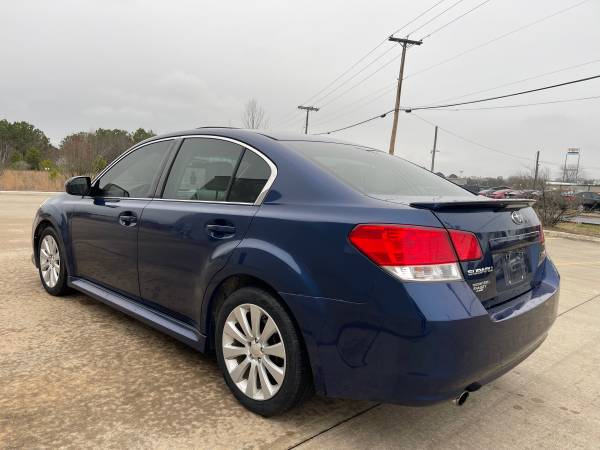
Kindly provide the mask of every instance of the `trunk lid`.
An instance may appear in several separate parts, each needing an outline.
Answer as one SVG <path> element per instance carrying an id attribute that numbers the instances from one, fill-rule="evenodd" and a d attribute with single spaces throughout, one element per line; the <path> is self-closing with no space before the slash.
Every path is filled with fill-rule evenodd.
<path id="1" fill-rule="evenodd" d="M 513 199 L 495 200 L 479 198 L 464 199 L 446 202 L 442 201 L 416 201 L 408 203 L 413 207 L 431 210 L 447 229 L 457 229 L 474 233 L 478 238 L 483 255 L 481 260 L 460 263 L 465 280 L 486 308 L 490 308 L 531 290 L 535 284 L 536 274 L 545 254 L 541 236 L 541 229 L 539 219 L 531 206 L 534 201 Z"/>

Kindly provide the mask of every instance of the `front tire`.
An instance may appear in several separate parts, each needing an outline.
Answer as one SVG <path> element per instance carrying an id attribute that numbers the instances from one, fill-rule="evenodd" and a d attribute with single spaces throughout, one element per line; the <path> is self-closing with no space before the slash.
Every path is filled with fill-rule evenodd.
<path id="1" fill-rule="evenodd" d="M 288 313 L 274 297 L 261 289 L 246 287 L 233 292 L 222 304 L 217 315 L 215 335 L 217 360 L 228 386 L 239 402 L 251 411 L 266 417 L 281 414 L 301 402 L 310 391 L 311 385 L 310 371 L 306 355 L 298 332 Z"/>
<path id="2" fill-rule="evenodd" d="M 66 266 L 64 257 L 64 253 L 60 245 L 60 241 L 56 233 L 53 228 L 48 227 L 43 230 L 40 237 L 38 250 L 39 264 L 39 273 L 40 279 L 45 290 L 50 294 L 56 296 L 61 296 L 68 292 Z"/>

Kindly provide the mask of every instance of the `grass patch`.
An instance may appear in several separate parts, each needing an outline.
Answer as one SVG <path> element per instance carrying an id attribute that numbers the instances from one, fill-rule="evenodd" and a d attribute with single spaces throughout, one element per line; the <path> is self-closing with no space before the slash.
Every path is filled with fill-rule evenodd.
<path id="1" fill-rule="evenodd" d="M 600 237 L 600 225 L 590 224 L 581 224 L 569 222 L 561 222 L 555 226 L 550 228 L 551 230 L 583 235 L 596 237 Z"/>

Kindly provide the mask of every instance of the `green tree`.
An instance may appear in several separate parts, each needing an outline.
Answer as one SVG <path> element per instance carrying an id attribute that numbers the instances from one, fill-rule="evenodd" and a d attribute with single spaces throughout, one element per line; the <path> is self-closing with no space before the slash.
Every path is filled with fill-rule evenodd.
<path id="1" fill-rule="evenodd" d="M 135 132 L 133 132 L 131 136 L 132 140 L 132 144 L 137 144 L 137 143 L 149 138 L 155 136 L 155 133 L 151 130 L 146 130 L 142 128 L 138 128 Z"/>
<path id="2" fill-rule="evenodd" d="M 49 152 L 52 148 L 48 139 L 43 132 L 31 124 L 23 121 L 19 122 L 9 122 L 6 120 L 0 120 L 0 170 L 10 162 L 15 163 L 26 159 L 27 150 L 34 147 L 43 155 Z"/>
<path id="3" fill-rule="evenodd" d="M 39 170 L 42 157 L 41 153 L 39 149 L 35 147 L 30 147 L 25 153 L 24 159 L 32 170 Z"/>
<path id="4" fill-rule="evenodd" d="M 93 172 L 98 173 L 102 171 L 107 165 L 108 164 L 106 160 L 103 156 L 99 155 L 97 155 L 94 161 L 93 166 Z"/>

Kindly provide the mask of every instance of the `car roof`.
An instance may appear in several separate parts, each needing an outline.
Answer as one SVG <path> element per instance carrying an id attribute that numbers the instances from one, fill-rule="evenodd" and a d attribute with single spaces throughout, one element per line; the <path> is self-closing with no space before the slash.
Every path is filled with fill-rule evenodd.
<path id="1" fill-rule="evenodd" d="M 198 135 L 213 135 L 234 138 L 240 138 L 260 135 L 278 141 L 305 141 L 328 142 L 346 144 L 353 144 L 351 142 L 336 139 L 326 135 L 315 135 L 296 133 L 284 131 L 260 130 L 248 129 L 229 127 L 212 126 L 210 127 L 203 127 L 166 133 L 151 137 L 148 141 L 177 136 Z"/>

